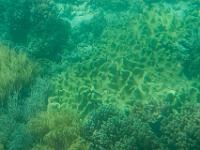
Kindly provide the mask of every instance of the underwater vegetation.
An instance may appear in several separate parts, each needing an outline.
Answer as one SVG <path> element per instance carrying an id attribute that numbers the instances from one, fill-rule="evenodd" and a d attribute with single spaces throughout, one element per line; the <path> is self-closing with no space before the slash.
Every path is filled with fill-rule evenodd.
<path id="1" fill-rule="evenodd" d="M 13 50 L 6 46 L 2 45 L 0 45 L 0 52 L 1 50 L 0 57 L 0 81 L 1 79 L 0 88 L 0 101 L 1 105 L 2 105 L 6 104 L 6 100 L 7 100 L 9 95 L 16 91 L 19 92 L 29 84 L 30 84 L 33 78 L 35 67 L 34 63 L 30 60 L 28 58 L 24 53 L 16 53 L 15 50 Z"/>
<path id="2" fill-rule="evenodd" d="M 186 0 L 176 1 L 166 0 L 74 0 L 6 0 L 0 0 L 0 59 L 0 150 L 196 150 L 200 149 L 200 130 L 199 126 L 200 114 L 200 66 L 200 4 L 199 0 L 190 1 Z"/>
<path id="3" fill-rule="evenodd" d="M 80 142 L 76 140 L 79 138 L 80 122 L 78 115 L 76 112 L 69 108 L 65 108 L 65 106 L 59 106 L 59 104 L 53 103 L 49 105 L 47 111 L 48 112 L 40 113 L 36 118 L 32 118 L 28 123 L 28 125 L 29 131 L 32 136 L 34 140 L 34 145 L 32 149 L 44 149 L 41 147 L 45 147 L 45 149 L 50 149 L 55 150 L 59 149 L 61 150 L 70 149 L 70 150 L 75 146 L 75 142 Z M 79 143 L 77 143 L 78 147 Z"/>

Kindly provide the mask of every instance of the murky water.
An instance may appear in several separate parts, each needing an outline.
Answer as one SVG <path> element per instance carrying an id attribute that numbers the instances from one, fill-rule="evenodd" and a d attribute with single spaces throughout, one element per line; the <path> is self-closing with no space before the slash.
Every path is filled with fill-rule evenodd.
<path id="1" fill-rule="evenodd" d="M 200 0 L 194 0 L 111 0 L 0 0 L 0 126 L 0 150 L 200 150 L 200 144 L 200 24 Z"/>

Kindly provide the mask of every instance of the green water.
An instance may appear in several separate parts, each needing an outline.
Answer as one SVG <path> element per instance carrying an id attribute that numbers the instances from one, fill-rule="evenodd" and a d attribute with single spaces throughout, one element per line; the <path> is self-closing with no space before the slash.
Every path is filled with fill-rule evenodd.
<path id="1" fill-rule="evenodd" d="M 0 0 L 0 126 L 0 150 L 200 150 L 200 0 L 195 0 Z"/>

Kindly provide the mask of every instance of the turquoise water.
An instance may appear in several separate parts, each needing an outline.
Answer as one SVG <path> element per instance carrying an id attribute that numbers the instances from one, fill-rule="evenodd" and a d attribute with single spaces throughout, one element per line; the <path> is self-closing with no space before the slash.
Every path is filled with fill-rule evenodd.
<path id="1" fill-rule="evenodd" d="M 200 150 L 200 144 L 200 24 L 200 0 L 194 0 L 84 0 L 0 0 L 0 126 L 0 150 Z"/>

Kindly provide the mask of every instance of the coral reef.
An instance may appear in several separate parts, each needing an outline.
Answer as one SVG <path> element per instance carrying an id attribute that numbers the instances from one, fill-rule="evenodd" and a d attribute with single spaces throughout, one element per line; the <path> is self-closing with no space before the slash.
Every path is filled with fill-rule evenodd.
<path id="1" fill-rule="evenodd" d="M 85 60 L 80 60 L 76 63 L 69 63 L 70 67 L 68 68 L 54 79 L 55 90 L 55 94 L 61 103 L 66 102 L 72 105 L 81 112 L 85 113 L 85 110 L 95 109 L 103 103 L 115 103 L 122 108 L 132 106 L 137 101 L 142 101 L 145 103 L 149 103 L 152 101 L 156 101 L 160 105 L 171 95 L 173 99 L 178 99 L 179 92 L 183 90 L 189 93 L 193 83 L 187 80 L 182 73 L 182 54 L 176 46 L 182 39 L 185 33 L 184 30 L 187 31 L 182 21 L 176 19 L 176 14 L 174 14 L 172 10 L 169 10 L 163 6 L 155 6 L 155 7 L 145 8 L 145 12 L 141 15 L 141 14 L 131 16 L 129 15 L 122 16 L 121 19 L 128 20 L 127 22 L 122 22 L 121 28 L 113 22 L 107 25 L 99 39 L 94 44 L 98 50 Z M 199 90 L 197 88 L 197 96 Z"/>
<path id="2" fill-rule="evenodd" d="M 14 120 L 7 115 L 2 115 L 1 113 L 0 118 L 0 137 L 1 145 L 3 145 L 2 147 L 6 148 L 5 147 L 5 146 L 9 141 L 9 135 L 11 135 L 11 134 L 14 129 L 16 124 Z"/>
<path id="3" fill-rule="evenodd" d="M 199 0 L 189 1 L 183 0 L 179 1 L 163 0 L 103 0 L 99 1 L 91 0 L 23 0 L 9 1 L 0 0 L 0 29 L 1 33 L 0 42 L 10 46 L 0 45 L 0 150 L 147 150 L 153 150 L 200 149 L 199 144 L 200 140 L 199 123 L 200 85 L 199 78 L 200 72 L 199 67 L 200 63 L 199 54 L 199 19 Z"/>
<path id="4" fill-rule="evenodd" d="M 197 24 L 197 28 L 193 29 L 189 35 L 189 40 L 184 43 L 185 48 L 186 46 L 187 51 L 186 55 L 185 60 L 183 63 L 184 69 L 183 67 L 183 71 L 187 77 L 191 79 L 192 78 L 199 78 L 199 73 L 200 71 L 198 66 L 200 65 L 200 57 L 199 59 L 200 47 L 199 41 L 200 39 L 200 27 L 199 29 Z"/>
<path id="5" fill-rule="evenodd" d="M 6 103 L 6 100 L 11 93 L 15 91 L 19 92 L 21 90 L 31 83 L 33 78 L 35 65 L 29 60 L 25 54 L 21 53 L 18 54 L 13 50 L 6 46 L 2 45 L 0 45 L 0 81 L 1 79 L 0 88 L 0 101 L 1 105 Z"/>
<path id="6" fill-rule="evenodd" d="M 91 0 L 90 2 L 92 7 L 93 6 L 94 8 L 98 7 L 97 8 L 99 7 L 105 9 L 103 10 L 107 10 L 119 12 L 120 10 L 124 10 L 128 9 L 129 4 L 129 0 L 123 0 L 125 1 L 117 0 L 109 0 L 111 1 L 107 0 L 103 0 L 99 1 Z"/>
<path id="7" fill-rule="evenodd" d="M 59 16 L 59 10 L 54 1 L 52 0 L 44 0 L 40 1 L 36 0 L 19 0 L 13 5 L 11 0 L 8 2 L 13 6 L 9 8 L 5 16 L 7 17 L 7 36 L 12 42 L 23 45 L 28 48 L 28 53 L 32 56 L 36 58 L 46 58 L 56 60 L 59 54 L 66 45 L 69 38 L 70 30 L 70 25 L 67 21 L 63 21 Z M 20 34 L 20 39 L 19 37 Z"/>
<path id="8" fill-rule="evenodd" d="M 28 124 L 29 131 L 32 136 L 34 140 L 34 141 L 33 149 L 41 149 L 41 147 L 44 147 L 44 149 L 51 149 L 55 150 L 59 149 L 61 150 L 70 149 L 71 145 L 73 145 L 79 137 L 80 123 L 78 116 L 75 111 L 65 106 L 61 106 L 57 103 L 50 103 L 48 107 L 48 108 L 47 112 L 41 113 L 36 117 L 30 120 Z"/>
<path id="9" fill-rule="evenodd" d="M 32 140 L 31 136 L 27 133 L 26 128 L 27 127 L 23 124 L 22 124 L 18 126 L 13 132 L 10 136 L 9 139 L 9 143 L 7 145 L 7 149 L 10 150 L 26 150 L 30 149 L 30 145 L 32 144 Z"/>
<path id="10" fill-rule="evenodd" d="M 12 40 L 13 42 L 20 43 L 25 43 L 27 40 L 28 33 L 30 30 L 31 26 L 31 21 L 29 15 L 30 17 L 31 4 L 30 6 L 31 2 L 30 1 L 22 0 L 17 0 L 14 4 L 12 0 L 8 0 L 7 5 L 6 20 L 8 21 L 6 22 L 7 28 L 7 34 L 8 38 Z M 19 36 L 20 34 L 20 38 Z M 10 7 L 11 6 L 13 7 Z"/>
<path id="11" fill-rule="evenodd" d="M 113 150 L 117 149 L 120 150 L 127 149 L 125 150 L 140 149 L 159 149 L 159 144 L 157 139 L 153 132 L 151 130 L 150 126 L 146 123 L 144 122 L 133 113 L 131 112 L 128 114 L 121 112 L 114 107 L 112 106 L 101 106 L 98 110 L 89 117 L 86 122 L 83 126 L 83 137 L 84 137 L 89 141 L 90 141 L 92 149 Z"/>
<path id="12" fill-rule="evenodd" d="M 199 104 L 185 104 L 179 112 L 174 112 L 168 117 L 164 119 L 163 120 L 161 128 L 162 134 L 162 139 L 164 143 L 168 146 L 168 149 L 198 149 L 200 148 L 199 145 L 200 138 L 199 133 L 200 135 L 199 122 L 200 115 L 199 112 Z"/>
<path id="13" fill-rule="evenodd" d="M 25 118 L 25 120 L 28 120 L 36 116 L 38 112 L 45 111 L 47 107 L 48 101 L 48 96 L 49 96 L 52 89 L 51 84 L 50 85 L 49 80 L 41 77 L 37 77 L 39 78 L 36 78 L 35 82 L 32 86 L 30 90 L 30 94 L 28 96 L 24 101 L 23 105 L 23 109 L 24 113 L 23 114 L 23 118 Z"/>
<path id="14" fill-rule="evenodd" d="M 40 57 L 44 58 L 55 59 L 57 54 L 59 54 L 67 43 L 69 36 L 70 26 L 68 22 L 64 21 L 59 18 L 59 12 L 53 0 L 43 0 L 42 2 L 35 0 L 33 0 L 33 3 L 31 11 L 31 17 L 30 15 L 32 26 L 33 26 L 30 32 L 28 40 L 29 42 L 29 50 L 31 54 L 37 58 Z"/>

